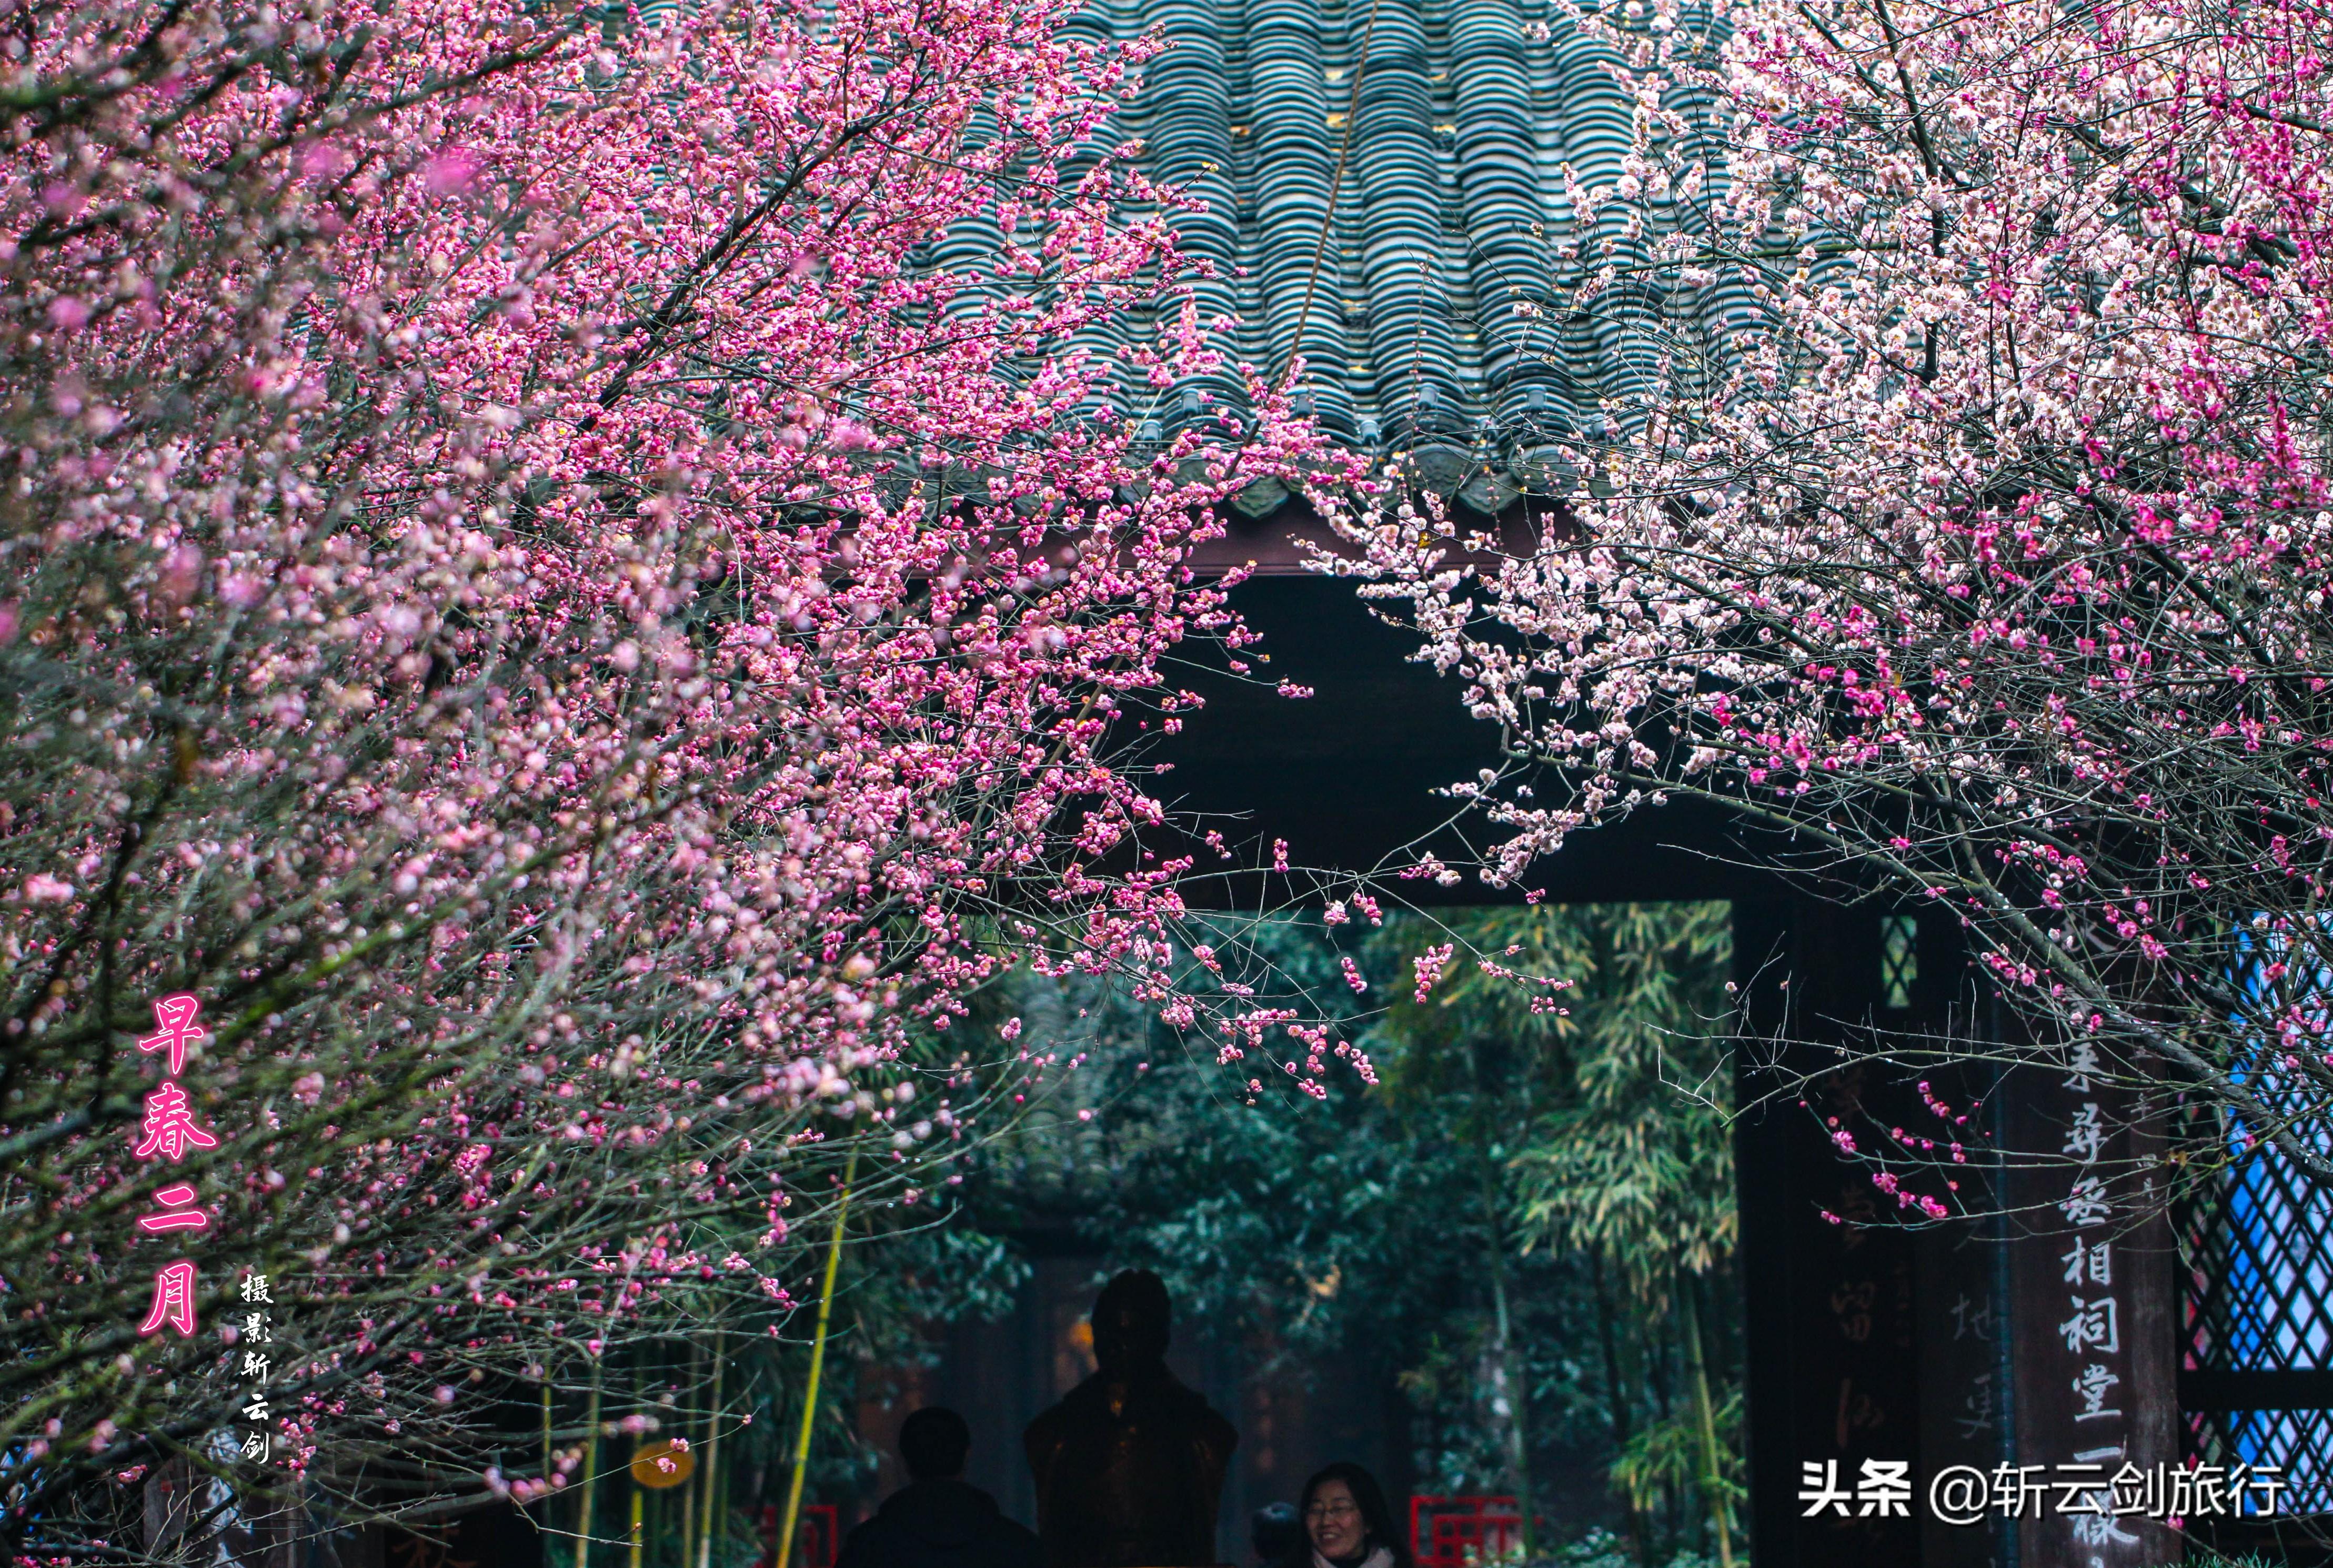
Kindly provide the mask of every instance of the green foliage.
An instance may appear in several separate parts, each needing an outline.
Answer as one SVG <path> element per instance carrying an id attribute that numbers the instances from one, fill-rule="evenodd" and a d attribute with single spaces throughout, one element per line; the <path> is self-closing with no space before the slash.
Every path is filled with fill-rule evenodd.
<path id="1" fill-rule="evenodd" d="M 1643 1560 L 1624 1539 L 1607 1530 L 1595 1529 L 1541 1561 L 1557 1568 L 1642 1568 Z M 1714 1560 L 1696 1552 L 1682 1551 L 1666 1560 L 1664 1568 L 1714 1568 Z"/>
<path id="2" fill-rule="evenodd" d="M 1664 1494 L 1700 1487 L 1704 1482 L 1701 1431 L 1695 1412 L 1685 1408 L 1635 1434 L 1610 1467 L 1615 1484 L 1640 1512 L 1657 1507 Z M 1746 1500 L 1746 1467 L 1741 1461 L 1744 1443 L 1743 1399 L 1737 1390 L 1714 1412 L 1720 1451 L 1733 1460 L 1721 1470 L 1718 1485 L 1723 1502 L 1729 1510 L 1738 1510 Z"/>
<path id="3" fill-rule="evenodd" d="M 1523 1215 L 1550 1242 L 1598 1250 L 1640 1299 L 1663 1295 L 1676 1266 L 1702 1275 L 1721 1265 L 1735 1247 L 1737 1214 L 1729 1129 L 1733 1092 L 1723 1043 L 1728 1008 L 1724 977 L 1731 950 L 1729 917 L 1723 905 L 1610 906 L 1571 911 L 1550 926 L 1545 971 L 1576 977 L 1564 1032 L 1579 1044 L 1571 1093 L 1540 1120 L 1531 1146 L 1518 1160 Z"/>
<path id="4" fill-rule="evenodd" d="M 1113 1265 L 1147 1264 L 1166 1275 L 1186 1311 L 1253 1351 L 1393 1380 L 1407 1397 L 1421 1490 L 1531 1493 L 1531 1477 L 1608 1467 L 1640 1434 L 1694 1434 L 1695 1403 L 1674 1284 L 1679 1264 L 1705 1280 L 1719 1448 L 1737 1454 L 1739 1399 L 1729 1395 L 1739 1338 L 1724 1291 L 1734 1234 L 1724 1053 L 1728 912 L 1717 904 L 1474 910 L 1442 921 L 1404 917 L 1376 931 L 1275 921 L 1225 925 L 1209 942 L 1232 980 L 1306 997 L 1372 1059 L 1378 1085 L 1338 1073 L 1320 1101 L 1289 1092 L 1253 1056 L 1228 1068 L 1175 1036 L 1144 1007 L 1092 986 L 1020 974 L 982 999 L 982 1026 L 1018 1016 L 1041 1087 L 1014 1129 L 993 1129 L 965 1199 L 988 1232 L 1071 1227 L 1108 1248 Z M 1628 1556 L 1633 1568 L 1704 1539 L 1700 1460 L 1669 1462 L 1630 1518 L 1652 1551 Z M 1572 981 L 1554 994 L 1460 963 L 1418 1002 L 1411 957 L 1448 940 L 1521 973 Z M 1349 957 L 1374 984 L 1357 998 L 1339 971 Z M 1738 1463 L 1720 1461 L 1719 1499 Z M 1597 1521 L 1556 1519 L 1562 1534 Z"/>

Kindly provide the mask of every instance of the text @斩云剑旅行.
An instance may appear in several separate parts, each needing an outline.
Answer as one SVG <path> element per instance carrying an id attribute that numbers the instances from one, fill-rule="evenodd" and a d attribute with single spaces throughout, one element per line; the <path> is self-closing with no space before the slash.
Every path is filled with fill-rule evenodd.
<path id="1" fill-rule="evenodd" d="M 2055 1466 L 1945 1467 L 1930 1478 L 1925 1497 L 1930 1514 L 1947 1524 L 1974 1525 L 1992 1514 L 2009 1518 L 2038 1518 L 2052 1512 L 2111 1534 L 2118 1531 L 2117 1519 L 2145 1518 L 2172 1523 L 2202 1516 L 2272 1516 L 2285 1483 L 2279 1465 L 2157 1465 L 2148 1469 L 2126 1462 L 2114 1468 L 2086 1457 L 2080 1461 Z M 1865 1459 L 1852 1482 L 1841 1482 L 1839 1460 L 1803 1461 L 1798 1497 L 1805 1516 L 1910 1516 L 1915 1489 L 1908 1460 Z"/>

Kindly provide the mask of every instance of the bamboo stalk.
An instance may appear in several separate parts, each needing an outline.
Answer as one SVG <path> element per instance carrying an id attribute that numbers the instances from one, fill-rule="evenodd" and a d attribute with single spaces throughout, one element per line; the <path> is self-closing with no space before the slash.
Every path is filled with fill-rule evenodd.
<path id="1" fill-rule="evenodd" d="M 1726 1504 L 1723 1493 L 1710 1383 L 1702 1341 L 1695 1278 L 1682 1267 L 1677 1274 L 1678 1296 L 1683 1309 L 1683 1332 L 1695 1403 L 1705 1497 L 1714 1530 L 1721 1568 L 1733 1568 L 1733 1563 Z"/>
<path id="2" fill-rule="evenodd" d="M 778 1548 L 777 1568 L 789 1568 L 799 1522 L 801 1504 L 812 1432 L 841 1244 L 858 1154 L 854 1146 L 848 1161 L 830 1236 L 815 1326 L 811 1357 L 787 1501 Z"/>
<path id="3" fill-rule="evenodd" d="M 1485 1160 L 1483 1170 L 1484 1206 L 1489 1244 L 1486 1253 L 1494 1306 L 1493 1410 L 1506 1421 L 1503 1443 L 1516 1492 L 1522 1549 L 1527 1557 L 1535 1553 L 1534 1503 L 1530 1474 L 1527 1433 L 1529 1378 L 1511 1376 L 1512 1327 L 1503 1251 L 1504 1244 L 1494 1169 Z"/>
<path id="4" fill-rule="evenodd" d="M 681 1498 L 682 1519 L 680 1563 L 685 1566 L 696 1559 L 696 1544 L 697 1529 L 697 1499 L 701 1487 L 696 1479 L 696 1472 L 702 1469 L 700 1455 L 698 1464 L 692 1467 L 691 1481 L 685 1488 Z M 688 1368 L 688 1399 L 694 1401 L 702 1360 L 702 1346 L 691 1338 Z"/>
<path id="5" fill-rule="evenodd" d="M 724 1332 L 716 1327 L 713 1346 L 713 1381 L 703 1477 L 705 1491 L 704 1517 L 699 1534 L 696 1568 L 708 1568 L 716 1533 L 725 1541 L 726 1510 L 718 1483 L 718 1467 L 724 1378 Z"/>
<path id="6" fill-rule="evenodd" d="M 1604 1256 L 1599 1248 L 1590 1247 L 1588 1251 L 1596 1304 L 1598 1331 L 1604 1364 L 1608 1410 L 1616 1455 L 1626 1450 L 1633 1433 L 1614 1323 L 1614 1315 L 1606 1280 Z M 1630 1539 L 1641 1568 L 1653 1568 L 1652 1544 L 1648 1523 L 1633 1493 L 1622 1496 Z"/>
<path id="7" fill-rule="evenodd" d="M 588 1568 L 592 1527 L 604 1361 L 595 1356 L 586 1422 L 586 1443 L 580 1477 L 581 1493 L 575 1560 L 576 1568 Z"/>
<path id="8" fill-rule="evenodd" d="M 646 1489 L 634 1478 L 631 1487 L 629 1540 L 629 1568 L 642 1568 L 644 1554 L 643 1520 Z"/>

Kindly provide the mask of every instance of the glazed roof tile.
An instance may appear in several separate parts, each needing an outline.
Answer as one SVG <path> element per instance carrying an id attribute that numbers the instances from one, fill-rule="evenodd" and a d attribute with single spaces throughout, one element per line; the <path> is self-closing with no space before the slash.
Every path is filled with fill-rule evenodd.
<path id="1" fill-rule="evenodd" d="M 1549 443 L 1597 436 L 1602 397 L 1619 398 L 1651 369 L 1655 332 L 1630 331 L 1630 311 L 1664 314 L 1665 303 L 1644 297 L 1583 317 L 1570 305 L 1579 264 L 1557 260 L 1565 240 L 1583 241 L 1589 256 L 1624 242 L 1615 210 L 1599 216 L 1603 235 L 1574 236 L 1563 168 L 1582 186 L 1613 185 L 1629 151 L 1633 105 L 1609 71 L 1614 51 L 1543 0 L 1105 0 L 1072 24 L 1090 34 L 1129 38 L 1155 24 L 1172 45 L 1150 65 L 1127 128 L 1144 139 L 1146 172 L 1208 201 L 1209 211 L 1171 218 L 1186 248 L 1215 262 L 1225 276 L 1197 287 L 1202 315 L 1236 314 L 1227 352 L 1276 374 L 1301 351 L 1315 411 L 1330 430 L 1352 446 L 1408 450 L 1422 480 L 1494 511 L 1518 488 L 1560 487 Z M 1203 388 L 1203 398 L 1243 413 L 1238 387 L 1226 379 Z M 1193 417 L 1187 407 L 1166 410 L 1170 425 Z"/>
<path id="2" fill-rule="evenodd" d="M 1586 267 L 1641 257 L 1643 242 L 1617 205 L 1597 213 L 1594 232 L 1578 233 L 1568 187 L 1610 188 L 1625 174 L 1634 115 L 1611 43 L 1575 25 L 1558 0 L 1094 0 L 1064 27 L 1074 37 L 1128 42 L 1156 26 L 1171 45 L 1147 65 L 1141 91 L 1113 122 L 1107 142 L 1140 138 L 1145 173 L 1207 204 L 1205 211 L 1169 214 L 1183 250 L 1213 262 L 1216 274 L 1191 284 L 1201 321 L 1236 319 L 1216 340 L 1228 360 L 1279 375 L 1300 351 L 1307 366 L 1300 399 L 1339 442 L 1362 450 L 1401 453 L 1417 480 L 1493 513 L 1521 491 L 1561 492 L 1573 474 L 1558 444 L 1594 443 L 1625 422 L 1681 324 L 1716 330 L 1742 303 L 1730 284 L 1682 299 L 1656 295 L 1629 270 L 1586 312 L 1574 304 Z M 1241 378 L 1222 372 L 1159 390 L 1121 375 L 1108 399 L 1153 436 L 1248 412 Z M 988 218 L 959 225 L 934 245 L 942 265 L 974 265 L 1003 239 Z M 1107 355 L 1133 334 L 1123 322 L 1089 333 L 1084 346 Z M 1277 505 L 1276 486 L 1250 495 L 1252 513 Z"/>

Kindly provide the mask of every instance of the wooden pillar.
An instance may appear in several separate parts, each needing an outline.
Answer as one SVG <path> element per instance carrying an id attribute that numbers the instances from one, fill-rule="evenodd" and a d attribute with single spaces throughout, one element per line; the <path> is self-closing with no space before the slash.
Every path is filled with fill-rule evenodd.
<path id="1" fill-rule="evenodd" d="M 1840 1159 L 1824 1130 L 1830 1116 L 1850 1125 L 1880 1082 L 1821 1042 L 1841 1038 L 1839 1024 L 1867 1014 L 1878 973 L 1877 928 L 1871 912 L 1795 899 L 1736 904 L 1735 954 L 1744 1025 L 1736 1153 L 1741 1192 L 1751 1467 L 1752 1559 L 1762 1568 L 1855 1568 L 1919 1561 L 1918 1497 L 1901 1510 L 1854 1502 L 1810 1514 L 1800 1496 L 1810 1473 L 1856 1493 L 1868 1465 L 1904 1465 L 1906 1481 L 1920 1468 L 1919 1258 L 1914 1236 L 1883 1222 L 1868 1174 Z M 1804 1098 L 1788 1084 L 1814 1073 Z"/>
<path id="2" fill-rule="evenodd" d="M 1752 1534 L 1758 1568 L 1864 1568 L 1875 1563 L 1945 1568 L 2011 1568 L 2016 1535 L 2001 1519 L 1955 1526 L 1929 1509 L 1929 1482 L 1947 1466 L 1992 1471 L 2015 1452 L 2015 1395 L 2006 1253 L 1997 1218 L 1907 1226 L 1906 1212 L 1831 1140 L 1842 1130 L 1867 1152 L 1881 1130 L 1900 1128 L 1945 1147 L 1957 1130 L 1971 1161 L 1951 1170 L 1963 1211 L 1989 1217 L 1998 1209 L 1976 1124 L 1990 1073 L 1975 1067 L 1925 1070 L 1868 1059 L 1891 1032 L 1910 1046 L 1944 1036 L 1982 1037 L 1956 925 L 1935 909 L 1907 915 L 1875 904 L 1839 905 L 1796 898 L 1736 904 L 1736 960 L 1746 1034 L 1738 1136 L 1752 1464 Z M 1902 1468 L 1909 1491 L 1900 1512 L 1871 1503 L 1868 1466 Z M 1809 1490 L 1829 1484 L 1848 1496 L 1810 1512 Z M 1956 1127 L 1930 1108 L 1932 1100 L 1973 1121 Z M 1891 950 L 1886 922 L 1907 922 Z M 1925 1192 L 1944 1178 L 1936 1172 L 1913 1178 Z"/>
<path id="3" fill-rule="evenodd" d="M 2005 1568 L 2013 1558 L 2013 1534 L 2006 1522 L 1990 1514 L 1979 1524 L 1963 1524 L 1941 1519 L 1930 1505 L 1931 1486 L 1939 1474 L 1962 1467 L 1989 1475 L 2015 1452 L 2014 1401 L 2004 1254 L 1996 1225 L 1962 1225 L 1921 1232 L 1914 1242 L 1919 1288 L 1917 1374 L 1923 1392 L 1915 1495 L 1923 1568 Z"/>

